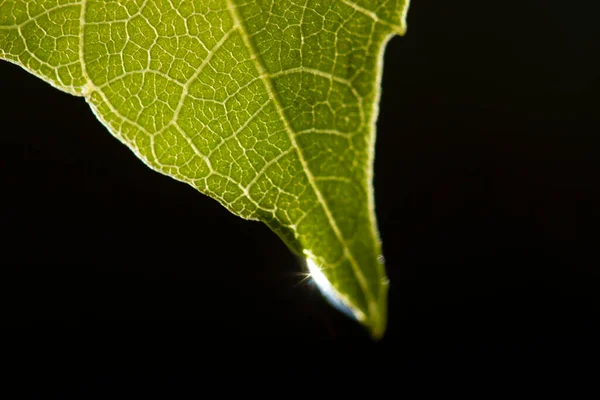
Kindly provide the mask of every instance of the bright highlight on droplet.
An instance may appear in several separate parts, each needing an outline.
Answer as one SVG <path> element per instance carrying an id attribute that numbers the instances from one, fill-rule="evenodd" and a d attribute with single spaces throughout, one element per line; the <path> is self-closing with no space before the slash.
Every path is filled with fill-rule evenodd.
<path id="1" fill-rule="evenodd" d="M 365 315 L 355 307 L 343 296 L 334 288 L 329 280 L 322 271 L 322 267 L 321 269 L 309 255 L 306 259 L 307 266 L 310 278 L 311 278 L 325 298 L 337 309 L 349 317 L 362 321 L 365 319 Z"/>

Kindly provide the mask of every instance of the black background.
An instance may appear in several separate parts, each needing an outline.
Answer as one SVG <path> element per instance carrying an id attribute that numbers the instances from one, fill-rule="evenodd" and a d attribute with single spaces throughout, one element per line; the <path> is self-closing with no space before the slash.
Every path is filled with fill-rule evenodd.
<path id="1" fill-rule="evenodd" d="M 355 375 L 384 372 L 408 385 L 415 377 L 435 380 L 441 376 L 528 376 L 544 368 L 587 370 L 600 330 L 600 267 L 598 226 L 600 222 L 599 25 L 591 2 L 537 1 L 507 2 L 414 0 L 408 15 L 408 35 L 392 39 L 386 52 L 375 170 L 377 211 L 391 285 L 388 333 L 381 343 L 372 343 L 363 328 L 336 312 L 302 278 L 300 264 L 279 239 L 261 223 L 244 221 L 190 187 L 150 170 L 104 129 L 81 99 L 60 92 L 13 65 L 0 62 L 0 189 L 0 207 L 3 326 L 29 338 L 25 348 L 79 354 L 82 360 L 111 354 L 99 375 L 83 372 L 59 390 L 104 389 L 133 382 L 146 386 L 165 381 L 171 395 L 207 372 L 276 375 L 292 385 L 305 386 L 307 376 L 344 374 L 344 382 L 354 382 Z M 36 355 L 24 371 L 53 369 L 55 358 Z M 160 371 L 151 383 L 141 371 Z"/>

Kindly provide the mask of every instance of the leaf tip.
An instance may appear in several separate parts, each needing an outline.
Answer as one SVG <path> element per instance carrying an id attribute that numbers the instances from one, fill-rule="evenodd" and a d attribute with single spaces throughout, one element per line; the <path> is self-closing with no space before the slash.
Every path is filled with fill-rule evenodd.
<path id="1" fill-rule="evenodd" d="M 374 341 L 379 341 L 384 337 L 387 327 L 387 294 L 389 286 L 389 280 L 385 276 L 381 283 L 379 296 L 376 302 L 369 305 L 369 313 L 368 318 L 364 323 L 367 327 L 371 336 Z"/>

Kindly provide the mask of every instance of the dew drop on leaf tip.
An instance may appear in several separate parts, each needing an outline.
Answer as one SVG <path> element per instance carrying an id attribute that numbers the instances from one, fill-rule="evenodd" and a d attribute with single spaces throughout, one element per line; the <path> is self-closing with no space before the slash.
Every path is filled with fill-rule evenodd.
<path id="1" fill-rule="evenodd" d="M 322 268 L 308 255 L 305 260 L 311 281 L 316 285 L 321 293 L 330 304 L 345 315 L 351 318 L 362 322 L 365 318 L 364 314 L 351 305 L 333 286 L 329 280 L 322 271 Z"/>

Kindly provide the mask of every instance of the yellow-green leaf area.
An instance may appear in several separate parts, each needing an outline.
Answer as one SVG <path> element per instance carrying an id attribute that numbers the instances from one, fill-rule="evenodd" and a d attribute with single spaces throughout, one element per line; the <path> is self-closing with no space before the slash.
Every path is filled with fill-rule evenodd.
<path id="1" fill-rule="evenodd" d="M 404 34 L 407 0 L 0 0 L 0 57 L 19 65 L 62 91 L 83 97 L 106 128 L 152 169 L 189 184 L 243 218 L 264 221 L 296 253 L 304 259 L 314 280 L 329 299 L 365 325 L 376 339 L 385 332 L 388 285 L 376 221 L 372 186 L 375 133 L 385 43 L 395 34 Z"/>

